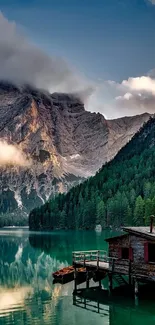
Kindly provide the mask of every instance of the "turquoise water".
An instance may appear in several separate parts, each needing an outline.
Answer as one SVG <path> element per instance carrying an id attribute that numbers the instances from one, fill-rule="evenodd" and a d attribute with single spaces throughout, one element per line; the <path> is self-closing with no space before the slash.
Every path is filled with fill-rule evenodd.
<path id="1" fill-rule="evenodd" d="M 9 324 L 36 324 L 67 325 L 78 324 L 83 325 L 87 324 L 94 325 L 108 324 L 112 325 L 127 324 L 155 324 L 155 301 L 144 299 L 137 301 L 124 298 L 109 301 L 105 299 L 101 303 L 77 297 L 73 297 L 73 283 L 63 285 L 57 284 L 53 285 L 52 273 L 58 269 L 71 264 L 72 258 L 72 251 L 77 250 L 102 249 L 107 249 L 107 243 L 103 240 L 113 234 L 107 231 L 100 234 L 94 232 L 74 231 L 59 231 L 46 234 L 34 233 L 29 233 L 27 229 L 3 230 L 0 231 L 0 325 Z M 106 281 L 101 284 L 106 287 Z M 78 286 L 83 287 L 84 285 Z"/>

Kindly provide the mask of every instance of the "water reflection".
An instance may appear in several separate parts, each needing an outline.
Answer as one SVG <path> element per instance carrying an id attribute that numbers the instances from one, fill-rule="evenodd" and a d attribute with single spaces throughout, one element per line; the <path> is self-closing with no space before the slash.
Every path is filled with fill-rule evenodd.
<path id="1" fill-rule="evenodd" d="M 59 268 L 69 265 L 65 259 L 61 260 L 56 259 L 54 250 L 55 245 L 52 244 L 52 240 L 47 236 L 39 236 L 37 235 L 28 237 L 27 235 L 23 237 L 23 233 L 20 238 L 19 233 L 17 237 L 16 234 L 9 236 L 0 236 L 1 255 L 0 256 L 0 324 L 31 324 L 35 321 L 38 324 L 49 324 L 55 313 L 60 297 L 70 289 L 57 285 L 53 287 L 52 280 L 52 272 Z M 38 249 L 34 249 L 36 245 Z M 25 321 L 22 320 L 24 316 Z"/>
<path id="2" fill-rule="evenodd" d="M 116 325 L 120 324 L 129 325 L 135 325 L 139 324 L 144 325 L 146 324 L 153 325 L 155 320 L 155 311 L 154 307 L 155 299 L 152 300 L 154 301 L 139 299 L 138 306 L 135 302 L 134 299 L 127 297 L 124 300 L 122 296 L 109 296 L 109 293 L 105 291 L 97 289 L 91 289 L 87 290 L 83 289 L 73 295 L 73 305 L 80 309 L 84 309 L 92 313 L 96 313 L 101 316 L 104 320 L 104 324 Z"/>
<path id="3" fill-rule="evenodd" d="M 154 301 L 140 301 L 138 306 L 135 306 L 134 301 L 130 302 L 124 298 L 118 303 L 118 299 L 112 301 L 100 299 L 93 300 L 95 296 L 91 297 L 73 297 L 73 283 L 62 286 L 59 284 L 53 285 L 52 272 L 71 263 L 73 250 L 106 249 L 107 247 L 104 241 L 105 237 L 109 237 L 109 233 L 105 232 L 99 235 L 94 232 L 57 232 L 42 234 L 29 233 L 26 231 L 13 231 L 7 232 L 0 231 L 0 325 L 21 324 L 27 325 L 31 324 L 42 325 L 46 324 L 55 325 L 75 325 L 79 323 L 83 325 L 87 324 L 92 325 L 101 325 L 106 324 L 115 325 L 123 324 L 127 325 L 132 324 L 147 324 L 152 325 L 155 320 L 155 316 Z M 90 309 L 102 311 L 102 313 L 88 310 L 95 302 L 97 308 L 93 307 Z M 78 309 L 76 298 L 81 302 L 81 307 Z"/>
<path id="4" fill-rule="evenodd" d="M 29 285 L 29 287 L 15 288 L 11 289 L 7 288 L 4 289 L 2 286 L 0 289 L 0 308 L 1 314 L 3 313 L 7 313 L 7 314 L 17 307 L 17 311 L 20 307 L 20 309 L 24 306 L 25 302 L 25 300 L 28 296 L 32 295 L 32 289 Z"/>

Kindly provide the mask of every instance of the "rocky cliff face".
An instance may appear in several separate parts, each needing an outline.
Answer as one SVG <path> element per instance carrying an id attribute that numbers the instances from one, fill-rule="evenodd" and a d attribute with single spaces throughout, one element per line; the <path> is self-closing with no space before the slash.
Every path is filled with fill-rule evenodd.
<path id="1" fill-rule="evenodd" d="M 13 166 L 0 168 L 0 209 L 1 215 L 6 213 L 22 211 L 22 214 L 29 212 L 33 207 L 43 203 L 57 192 L 67 191 L 72 186 L 95 173 L 105 162 L 113 158 L 120 148 L 126 144 L 142 125 L 149 118 L 149 114 L 145 114 L 133 117 L 127 117 L 115 120 L 107 120 L 100 114 L 92 113 L 85 111 L 83 103 L 74 96 L 65 94 L 49 94 L 29 87 L 19 88 L 10 84 L 0 83 L 0 140 L 4 140 L 8 143 L 15 144 L 24 152 L 28 159 L 31 159 L 31 167 L 17 167 Z"/>

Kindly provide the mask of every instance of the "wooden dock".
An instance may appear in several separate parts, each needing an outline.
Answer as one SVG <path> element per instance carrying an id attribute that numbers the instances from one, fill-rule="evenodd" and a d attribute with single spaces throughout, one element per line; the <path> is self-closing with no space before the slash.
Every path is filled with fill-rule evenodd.
<path id="1" fill-rule="evenodd" d="M 73 252 L 72 255 L 73 259 L 73 263 L 74 267 L 80 267 L 78 266 L 84 267 L 88 267 L 94 269 L 98 269 L 106 271 L 109 271 L 110 267 L 109 260 L 111 259 L 107 256 L 107 252 L 103 250 L 93 250 L 91 251 L 85 251 Z"/>
<path id="2" fill-rule="evenodd" d="M 123 269 L 121 270 L 122 263 L 119 258 L 110 257 L 108 256 L 106 251 L 102 250 L 92 250 L 90 251 L 85 251 L 73 252 L 72 255 L 72 265 L 76 268 L 82 266 L 80 267 L 85 267 L 88 269 L 94 269 L 102 271 L 106 271 L 108 273 L 116 273 L 128 274 L 129 271 L 130 273 L 130 261 L 128 260 L 124 261 L 124 266 L 126 266 L 127 273 L 124 273 Z"/>
<path id="3" fill-rule="evenodd" d="M 72 263 L 75 269 L 75 275 L 74 277 L 75 285 L 74 289 L 77 290 L 76 271 L 79 267 L 85 267 L 87 272 L 86 281 L 86 287 L 89 288 L 89 281 L 92 277 L 95 282 L 99 282 L 99 287 L 101 287 L 101 280 L 108 276 L 109 280 L 109 290 L 112 291 L 113 283 L 112 283 L 114 276 L 116 281 L 120 286 L 122 285 L 126 285 L 130 284 L 124 279 L 123 275 L 129 275 L 129 283 L 130 281 L 130 277 L 131 265 L 130 261 L 126 261 L 126 265 L 128 270 L 128 274 L 123 272 L 125 271 L 122 268 L 122 262 L 121 264 L 118 258 L 112 258 L 108 256 L 106 251 L 102 250 L 93 250 L 89 251 L 83 251 L 73 252 L 72 255 L 73 261 Z"/>
<path id="4" fill-rule="evenodd" d="M 109 279 L 109 291 L 112 291 L 113 287 L 113 278 L 121 286 L 126 284 L 130 289 L 134 289 L 135 296 L 137 296 L 139 292 L 139 284 L 143 283 L 144 284 L 155 283 L 155 230 L 153 226 L 153 221 L 155 217 L 151 215 L 150 220 L 151 220 L 150 227 L 123 227 L 124 234 L 106 239 L 109 246 L 108 253 L 103 250 L 79 251 L 72 253 L 72 264 L 74 268 L 75 291 L 77 288 L 77 271 L 78 267 L 82 267 L 86 268 L 86 288 L 89 288 L 89 279 L 92 277 L 95 282 L 99 281 L 99 286 L 101 286 L 101 280 L 107 275 Z"/>

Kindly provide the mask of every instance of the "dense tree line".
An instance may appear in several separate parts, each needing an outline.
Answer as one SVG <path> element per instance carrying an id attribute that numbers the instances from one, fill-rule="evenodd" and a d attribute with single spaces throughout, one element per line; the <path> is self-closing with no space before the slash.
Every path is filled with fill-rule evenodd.
<path id="1" fill-rule="evenodd" d="M 56 228 L 77 229 L 93 229 L 96 224 L 100 224 L 104 227 L 112 226 L 117 227 L 125 225 L 148 225 L 150 214 L 155 214 L 155 119 L 151 118 L 132 139 L 117 155 L 112 161 L 103 166 L 99 172 L 95 176 L 90 178 L 83 183 L 73 188 L 66 194 L 60 194 L 39 208 L 34 209 L 29 216 L 29 225 L 31 229 L 52 229 Z"/>
<path id="2" fill-rule="evenodd" d="M 28 215 L 23 211 L 19 212 L 18 210 L 14 210 L 14 212 L 10 212 L 3 214 L 4 213 L 0 213 L 0 229 L 1 227 L 16 226 L 27 226 L 28 224 Z"/>
<path id="3" fill-rule="evenodd" d="M 28 221 L 28 217 L 25 211 L 21 211 L 21 213 L 18 212 L 18 206 L 17 202 L 14 197 L 14 192 L 12 191 L 9 190 L 5 191 L 1 191 L 0 196 L 0 228 L 2 227 L 11 226 L 9 225 L 23 226 L 27 225 Z"/>

